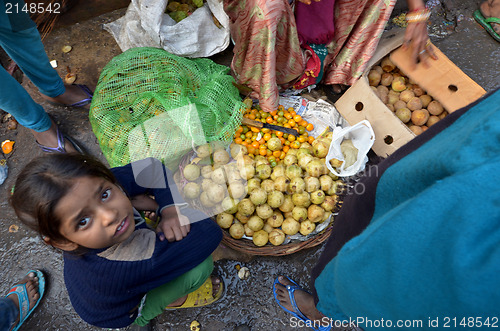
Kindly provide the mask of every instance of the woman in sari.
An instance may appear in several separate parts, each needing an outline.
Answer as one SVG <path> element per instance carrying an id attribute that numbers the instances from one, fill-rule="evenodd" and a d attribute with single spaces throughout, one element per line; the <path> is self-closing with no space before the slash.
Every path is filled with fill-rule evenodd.
<path id="1" fill-rule="evenodd" d="M 231 36 L 235 44 L 231 67 L 237 82 L 252 89 L 251 97 L 259 100 L 260 107 L 267 112 L 277 108 L 280 90 L 292 87 L 298 89 L 320 82 L 329 85 L 351 85 L 360 77 L 377 46 L 378 42 L 397 0 L 298 0 L 291 4 L 288 0 L 224 0 L 224 8 L 230 19 Z M 407 0 L 410 11 L 405 37 L 405 46 L 412 44 L 414 60 L 426 60 L 429 56 L 434 57 L 429 41 L 426 22 L 430 12 L 425 8 L 423 0 Z"/>

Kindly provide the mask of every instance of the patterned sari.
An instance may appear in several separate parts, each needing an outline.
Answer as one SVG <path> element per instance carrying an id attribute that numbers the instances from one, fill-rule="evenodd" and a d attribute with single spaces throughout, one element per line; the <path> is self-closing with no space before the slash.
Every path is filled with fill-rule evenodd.
<path id="1" fill-rule="evenodd" d="M 223 0 L 224 8 L 230 19 L 231 35 L 235 43 L 233 59 L 231 65 L 232 70 L 238 83 L 245 85 L 253 90 L 250 96 L 259 100 L 261 108 L 269 112 L 277 108 L 280 89 L 289 88 L 296 79 L 304 73 L 305 59 L 301 49 L 293 10 L 287 0 Z M 374 51 L 397 0 L 335 0 L 335 31 L 333 40 L 327 45 L 329 53 L 325 60 L 325 71 L 322 83 L 352 85 L 361 75 Z"/>

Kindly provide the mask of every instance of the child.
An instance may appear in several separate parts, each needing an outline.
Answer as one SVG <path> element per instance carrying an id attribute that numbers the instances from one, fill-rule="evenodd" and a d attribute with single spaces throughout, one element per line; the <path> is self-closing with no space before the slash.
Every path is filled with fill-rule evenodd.
<path id="1" fill-rule="evenodd" d="M 159 206 L 158 214 L 162 218 L 157 228 L 158 235 L 148 227 L 129 199 L 138 195 L 138 205 L 151 205 L 143 196 L 149 190 L 136 184 L 131 164 L 109 170 L 101 163 L 89 155 L 71 154 L 49 154 L 31 161 L 22 171 L 17 179 L 11 202 L 19 218 L 26 224 L 40 233 L 46 243 L 64 251 L 64 278 L 73 307 L 83 320 L 95 326 L 106 328 L 120 328 L 134 323 L 142 327 L 168 307 L 199 307 L 216 301 L 222 294 L 222 284 L 218 279 L 210 277 L 213 267 L 212 253 L 217 247 L 222 238 L 222 232 L 218 225 L 199 211 L 189 208 L 186 203 L 174 205 L 173 201 L 182 201 L 175 185 L 167 188 L 150 190 Z M 172 185 L 172 174 L 162 166 L 163 174 Z M 184 216 L 191 220 L 202 220 L 192 224 L 179 222 Z"/>

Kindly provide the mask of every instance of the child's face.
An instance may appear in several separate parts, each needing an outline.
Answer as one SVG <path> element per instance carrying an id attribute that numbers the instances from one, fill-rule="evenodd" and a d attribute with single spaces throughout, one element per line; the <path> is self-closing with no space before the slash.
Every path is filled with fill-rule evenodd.
<path id="1" fill-rule="evenodd" d="M 55 213 L 61 220 L 60 233 L 72 243 L 67 247 L 61 248 L 67 250 L 77 249 L 77 245 L 92 249 L 99 249 L 108 247 L 125 240 L 134 232 L 135 224 L 133 214 L 133 208 L 130 201 L 119 187 L 102 178 L 92 177 L 82 177 L 77 179 L 67 195 L 62 198 L 56 206 Z"/>

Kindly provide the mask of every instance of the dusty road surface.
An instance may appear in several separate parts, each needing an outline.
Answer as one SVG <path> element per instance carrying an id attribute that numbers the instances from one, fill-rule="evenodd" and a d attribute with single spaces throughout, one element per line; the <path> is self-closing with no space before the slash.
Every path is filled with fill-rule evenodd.
<path id="1" fill-rule="evenodd" d="M 198 320 L 205 331 L 234 330 L 238 325 L 245 324 L 252 330 L 291 330 L 289 315 L 283 312 L 274 301 L 271 290 L 273 281 L 278 274 L 290 275 L 301 284 L 308 287 L 310 277 L 309 272 L 319 256 L 321 246 L 283 257 L 256 257 L 251 261 L 222 260 L 216 263 L 216 269 L 226 285 L 226 294 L 218 304 L 209 307 L 166 312 L 154 320 L 154 330 L 188 330 L 192 320 Z M 0 279 L 0 293 L 5 293 L 13 281 L 19 279 L 30 268 L 44 269 L 48 278 L 47 293 L 39 308 L 25 324 L 22 330 L 97 330 L 81 320 L 71 306 L 65 287 L 62 274 L 63 266 L 61 253 L 43 244 L 37 235 L 20 225 L 8 203 L 9 194 L 15 179 L 21 168 L 31 159 L 41 154 L 32 137 L 25 128 L 19 127 L 15 130 L 8 130 L 3 122 L 0 127 L 1 140 L 7 139 L 16 140 L 15 152 L 8 157 L 9 175 L 4 184 L 0 186 L 0 261 L 2 268 Z M 445 1 L 441 4 L 438 0 L 433 0 L 435 5 L 430 32 L 431 40 L 456 64 L 468 75 L 489 92 L 500 86 L 500 46 L 472 18 L 473 11 L 478 7 L 479 1 L 471 0 Z M 67 67 L 78 76 L 77 83 L 95 86 L 102 68 L 115 56 L 121 52 L 111 35 L 102 29 L 102 24 L 120 18 L 126 12 L 123 8 L 103 13 L 98 11 L 87 14 L 68 12 L 74 16 L 62 20 L 65 24 L 55 29 L 44 41 L 50 59 L 56 59 L 59 65 L 57 69 L 62 77 L 67 73 Z M 36 100 L 61 124 L 61 128 L 83 144 L 90 153 L 105 161 L 89 124 L 87 111 L 49 105 L 40 98 L 30 82 L 24 80 L 24 84 Z M 250 278 L 244 281 L 237 278 L 235 264 L 249 267 L 251 274 Z M 213 58 L 217 62 L 228 66 L 231 56 L 231 49 Z M 73 45 L 73 50 L 65 55 L 60 49 L 65 45 Z M 20 226 L 17 232 L 11 233 L 8 229 L 13 223 Z M 126 5 L 128 1 L 121 1 L 121 6 Z"/>

